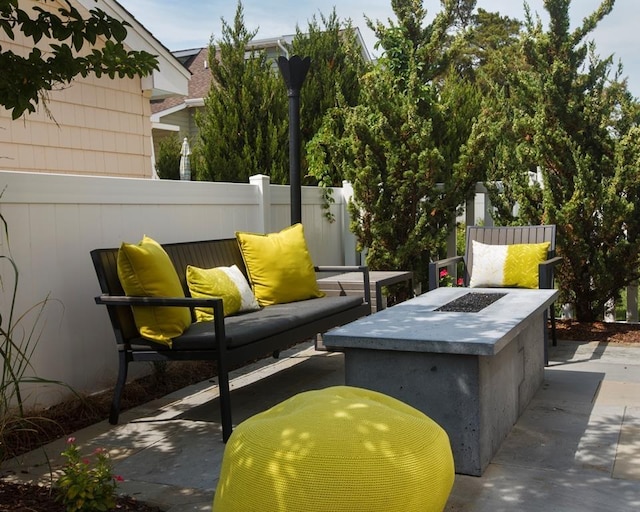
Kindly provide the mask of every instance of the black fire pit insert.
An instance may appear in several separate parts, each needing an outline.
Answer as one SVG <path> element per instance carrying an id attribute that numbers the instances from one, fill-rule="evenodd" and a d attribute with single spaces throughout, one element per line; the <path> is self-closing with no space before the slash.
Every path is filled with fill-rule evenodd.
<path id="1" fill-rule="evenodd" d="M 472 292 L 466 294 L 451 301 L 436 309 L 434 311 L 455 312 L 459 312 L 474 313 L 478 312 L 506 295 L 506 293 L 478 293 Z"/>

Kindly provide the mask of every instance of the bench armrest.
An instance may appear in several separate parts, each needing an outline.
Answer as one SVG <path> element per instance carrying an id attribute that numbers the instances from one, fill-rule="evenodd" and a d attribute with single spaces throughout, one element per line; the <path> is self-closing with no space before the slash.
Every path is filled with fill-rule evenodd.
<path id="1" fill-rule="evenodd" d="M 429 263 L 428 285 L 429 291 L 433 290 L 439 286 L 439 270 L 444 267 L 448 267 L 449 265 L 456 264 L 464 260 L 463 256 L 456 256 L 448 258 L 434 261 Z"/>
<path id="2" fill-rule="evenodd" d="M 94 298 L 97 304 L 112 306 L 156 306 L 161 307 L 165 306 L 170 307 L 211 307 L 215 309 L 222 306 L 223 302 L 222 298 L 204 298 L 182 297 L 151 297 L 129 296 L 113 296 L 104 294 Z"/>
<path id="3" fill-rule="evenodd" d="M 362 272 L 363 276 L 363 283 L 364 301 L 371 306 L 371 298 L 370 283 L 369 268 L 366 266 L 318 266 L 314 267 L 316 272 L 347 273 L 348 272 Z"/>

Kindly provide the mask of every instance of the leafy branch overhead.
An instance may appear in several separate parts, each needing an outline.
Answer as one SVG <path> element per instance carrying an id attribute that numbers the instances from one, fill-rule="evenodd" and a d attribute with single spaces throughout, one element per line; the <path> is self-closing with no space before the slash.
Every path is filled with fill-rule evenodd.
<path id="1" fill-rule="evenodd" d="M 47 92 L 67 85 L 77 76 L 85 77 L 92 73 L 99 77 L 106 75 L 112 78 L 146 76 L 159 67 L 157 57 L 145 51 L 128 50 L 124 43 L 127 33 L 128 22 L 116 20 L 99 8 L 90 9 L 88 18 L 83 18 L 81 13 L 66 0 L 65 7 L 58 8 L 56 12 L 45 9 L 46 0 L 42 1 L 43 7 L 34 6 L 28 12 L 18 7 L 18 0 L 0 0 L 0 90 L 0 104 L 12 112 L 12 118 L 17 120 L 25 111 L 34 112 L 40 102 L 46 103 Z M 20 55 L 2 45 L 3 33 L 13 42 L 18 32 L 32 40 L 34 47 L 28 55 Z"/>

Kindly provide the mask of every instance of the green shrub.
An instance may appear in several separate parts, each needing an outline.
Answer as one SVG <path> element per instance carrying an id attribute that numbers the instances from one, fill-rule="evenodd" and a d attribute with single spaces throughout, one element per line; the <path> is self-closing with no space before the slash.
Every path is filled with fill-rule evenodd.
<path id="1" fill-rule="evenodd" d="M 159 139 L 159 148 L 156 157 L 156 171 L 159 178 L 163 179 L 180 180 L 179 170 L 180 166 L 181 150 L 182 146 L 180 136 L 176 134 Z"/>

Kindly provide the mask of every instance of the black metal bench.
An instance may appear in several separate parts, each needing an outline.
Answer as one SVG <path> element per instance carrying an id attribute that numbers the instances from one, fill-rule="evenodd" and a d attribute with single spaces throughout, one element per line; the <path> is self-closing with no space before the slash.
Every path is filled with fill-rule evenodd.
<path id="1" fill-rule="evenodd" d="M 231 403 L 229 385 L 229 369 L 272 354 L 276 357 L 281 350 L 371 313 L 368 268 L 363 266 L 349 267 L 316 267 L 316 272 L 364 272 L 364 297 L 348 296 L 326 297 L 264 307 L 260 310 L 223 318 L 222 298 L 190 298 L 185 273 L 187 265 L 203 268 L 237 265 L 246 276 L 246 270 L 237 241 L 230 239 L 164 244 L 163 247 L 171 259 L 181 280 L 186 298 L 131 297 L 125 295 L 117 274 L 117 262 L 118 248 L 96 249 L 90 252 L 102 292 L 95 300 L 97 304 L 106 305 L 118 346 L 119 368 L 109 419 L 111 424 L 118 424 L 121 397 L 127 378 L 129 361 L 213 360 L 217 362 L 223 439 L 225 443 L 232 431 Z M 194 322 L 181 336 L 174 338 L 172 348 L 142 338 L 137 330 L 131 308 L 139 305 L 156 306 L 186 306 L 192 309 L 196 307 L 212 307 L 215 319 L 211 322 Z"/>

